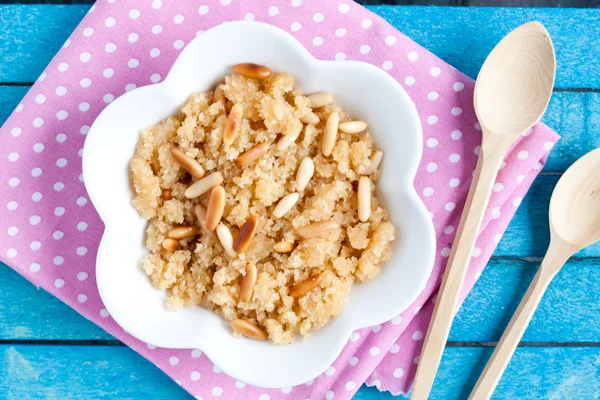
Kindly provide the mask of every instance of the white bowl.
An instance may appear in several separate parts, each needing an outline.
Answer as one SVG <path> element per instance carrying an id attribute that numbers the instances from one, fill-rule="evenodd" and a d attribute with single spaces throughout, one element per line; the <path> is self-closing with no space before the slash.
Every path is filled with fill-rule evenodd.
<path id="1" fill-rule="evenodd" d="M 106 227 L 98 252 L 96 275 L 99 291 L 106 308 L 117 323 L 132 336 L 155 346 L 169 348 L 199 348 L 223 371 L 236 379 L 258 387 L 278 388 L 300 384 L 318 376 L 335 360 L 354 330 L 386 322 L 406 309 L 424 288 L 434 261 L 435 239 L 432 223 L 425 207 L 417 195 L 412 184 L 422 154 L 422 132 L 415 106 L 403 88 L 389 75 L 370 64 L 348 61 L 321 61 L 313 58 L 299 42 L 286 32 L 266 24 L 251 22 L 229 22 L 209 30 L 191 42 L 182 52 L 164 82 L 134 90 L 113 101 L 99 116 L 89 131 L 83 153 L 83 172 L 87 191 Z M 379 276 L 369 283 L 354 285 L 344 311 L 308 340 L 298 338 L 292 345 L 280 346 L 233 336 L 228 323 L 213 313 L 198 307 L 170 313 L 165 307 L 166 293 L 154 289 L 139 264 L 146 251 L 142 242 L 147 221 L 141 218 L 131 204 L 132 194 L 127 167 L 142 129 L 174 113 L 192 92 L 211 89 L 235 63 L 252 62 L 268 65 L 275 70 L 291 73 L 305 92 L 332 91 L 339 104 L 358 118 L 367 121 L 378 146 L 383 149 L 382 175 L 377 187 L 397 232 L 397 238 L 393 243 L 394 256 L 383 267 Z"/>

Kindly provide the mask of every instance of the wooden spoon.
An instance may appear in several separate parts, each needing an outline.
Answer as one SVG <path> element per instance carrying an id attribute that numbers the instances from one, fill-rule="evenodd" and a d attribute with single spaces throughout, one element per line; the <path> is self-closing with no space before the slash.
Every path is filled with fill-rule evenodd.
<path id="1" fill-rule="evenodd" d="M 550 204 L 550 225 L 551 237 L 550 244 L 544 259 L 534 279 L 504 333 L 469 398 L 478 400 L 490 398 L 530 321 L 545 291 L 555 275 L 574 253 L 600 240 L 600 149 L 596 149 L 582 157 L 565 172 L 554 189 Z"/>
<path id="2" fill-rule="evenodd" d="M 552 42 L 545 28 L 538 22 L 530 22 L 519 27 L 507 35 L 492 51 L 483 65 L 475 85 L 474 105 L 483 133 L 481 149 L 477 166 L 442 282 L 418 367 L 411 399 L 427 399 L 432 386 L 450 329 L 453 317 L 457 310 L 459 297 L 471 255 L 499 168 L 509 148 L 521 134 L 540 120 L 548 104 L 552 91 L 555 73 L 555 57 Z"/>

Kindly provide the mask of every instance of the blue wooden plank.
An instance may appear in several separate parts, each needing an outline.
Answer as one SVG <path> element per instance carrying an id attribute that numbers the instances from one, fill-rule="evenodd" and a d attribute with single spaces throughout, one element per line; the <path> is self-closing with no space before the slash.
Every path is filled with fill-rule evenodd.
<path id="1" fill-rule="evenodd" d="M 531 8 L 526 9 L 442 7 L 411 7 L 371 6 L 371 10 L 380 15 L 401 31 L 470 76 L 475 77 L 481 64 L 491 49 L 508 31 L 521 24 L 536 19 L 545 24 L 553 38 L 557 53 L 558 68 L 556 86 L 564 88 L 600 88 L 600 74 L 596 74 L 600 56 L 600 14 L 596 10 Z M 90 5 L 59 6 L 55 5 L 0 5 L 0 81 L 34 81 L 88 9 Z"/>
<path id="2" fill-rule="evenodd" d="M 179 386 L 164 375 L 158 369 L 128 348 L 121 346 L 54 346 L 0 345 L 0 371 L 6 374 L 0 381 L 0 398 L 23 399 L 120 399 L 152 398 L 171 399 L 192 399 Z M 600 365 L 600 347 L 520 347 L 517 351 L 496 391 L 494 399 L 596 399 L 600 389 L 599 369 Z M 491 352 L 490 348 L 446 348 L 430 399 L 465 399 Z M 381 393 L 373 388 L 362 387 L 355 396 L 355 400 L 393 399 L 389 393 Z"/>

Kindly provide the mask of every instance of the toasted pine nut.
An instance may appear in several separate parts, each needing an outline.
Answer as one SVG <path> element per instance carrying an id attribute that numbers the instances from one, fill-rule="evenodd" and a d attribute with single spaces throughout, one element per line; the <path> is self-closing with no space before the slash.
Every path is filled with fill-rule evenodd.
<path id="1" fill-rule="evenodd" d="M 248 78 L 257 79 L 265 79 L 272 75 L 272 70 L 265 66 L 253 63 L 243 63 L 241 64 L 236 64 L 231 68 L 238 74 Z"/>
<path id="2" fill-rule="evenodd" d="M 322 221 L 316 222 L 299 228 L 296 231 L 299 235 L 305 239 L 307 239 L 323 235 L 328 233 L 334 230 L 339 228 L 339 224 L 332 220 L 326 220 Z"/>
<path id="3" fill-rule="evenodd" d="M 233 243 L 233 237 L 228 227 L 221 222 L 216 229 L 217 236 L 220 242 L 224 249 L 230 257 L 234 257 L 238 254 L 234 251 L 232 247 Z"/>
<path id="4" fill-rule="evenodd" d="M 225 103 L 225 97 L 223 93 L 222 86 L 221 84 L 218 84 L 213 92 L 212 103 L 223 102 L 224 105 Z"/>
<path id="5" fill-rule="evenodd" d="M 179 242 L 176 240 L 171 238 L 167 238 L 163 240 L 162 245 L 163 248 L 170 252 L 175 252 L 179 247 Z"/>
<path id="6" fill-rule="evenodd" d="M 371 212 L 371 182 L 369 178 L 363 175 L 359 180 L 357 197 L 358 215 L 360 221 L 365 222 L 369 219 Z"/>
<path id="7" fill-rule="evenodd" d="M 263 142 L 253 147 L 239 156 L 236 160 L 236 164 L 239 168 L 247 165 L 256 160 L 265 154 L 269 149 L 272 143 L 267 142 Z"/>
<path id="8" fill-rule="evenodd" d="M 171 153 L 174 159 L 196 179 L 202 178 L 205 174 L 204 168 L 200 165 L 198 161 L 191 157 L 187 156 L 184 152 L 177 148 L 173 147 L 171 149 Z"/>
<path id="9" fill-rule="evenodd" d="M 220 185 L 224 180 L 223 176 L 221 172 L 215 172 L 197 181 L 187 188 L 184 193 L 187 198 L 196 198 L 209 191 L 215 186 Z"/>
<path id="10" fill-rule="evenodd" d="M 173 228 L 167 232 L 167 236 L 172 239 L 183 239 L 191 237 L 197 235 L 199 232 L 199 228 L 195 226 L 187 225 L 183 225 Z"/>
<path id="11" fill-rule="evenodd" d="M 249 245 L 251 240 L 255 234 L 258 226 L 258 217 L 251 215 L 240 229 L 239 233 L 236 237 L 232 247 L 235 252 L 241 253 L 245 251 Z"/>
<path id="12" fill-rule="evenodd" d="M 281 199 L 278 203 L 274 209 L 272 213 L 274 217 L 279 218 L 283 217 L 286 213 L 290 211 L 292 207 L 296 204 L 299 199 L 299 193 L 290 193 Z"/>
<path id="13" fill-rule="evenodd" d="M 326 122 L 322 145 L 322 151 L 323 155 L 328 156 L 330 155 L 334 147 L 338 131 L 339 121 L 340 120 L 338 111 L 333 111 L 329 116 Z"/>
<path id="14" fill-rule="evenodd" d="M 207 212 L 205 207 L 200 204 L 197 204 L 194 209 L 196 215 L 198 220 L 203 228 L 208 231 L 206 224 L 206 214 Z"/>
<path id="15" fill-rule="evenodd" d="M 251 263 L 248 263 L 245 269 L 245 275 L 242 276 L 240 280 L 240 293 L 239 297 L 241 301 L 245 302 L 249 302 L 252 298 L 253 288 L 255 284 L 257 276 L 257 269 L 255 265 Z"/>
<path id="16" fill-rule="evenodd" d="M 256 340 L 262 341 L 267 339 L 268 337 L 267 333 L 262 329 L 255 325 L 247 321 L 240 319 L 234 319 L 230 324 L 233 330 L 249 338 Z"/>
<path id="17" fill-rule="evenodd" d="M 300 297 L 306 294 L 310 291 L 319 286 L 322 280 L 322 273 L 318 273 L 313 275 L 306 279 L 300 282 L 294 286 L 289 290 L 289 295 L 293 297 Z"/>
<path id="18" fill-rule="evenodd" d="M 238 135 L 241 127 L 243 114 L 243 106 L 237 102 L 230 111 L 227 122 L 224 129 L 223 136 L 223 143 L 228 146 L 230 146 Z"/>
<path id="19" fill-rule="evenodd" d="M 371 174 L 375 172 L 378 168 L 382 160 L 383 154 L 382 150 L 378 150 L 371 156 L 370 161 L 370 165 L 365 172 L 365 174 Z"/>
<path id="20" fill-rule="evenodd" d="M 284 150 L 288 147 L 293 143 L 295 142 L 298 137 L 298 135 L 283 135 L 278 141 L 276 145 L 277 150 Z"/>
<path id="21" fill-rule="evenodd" d="M 172 193 L 172 191 L 168 189 L 164 190 L 163 190 L 161 194 L 161 198 L 164 200 L 170 200 L 173 198 Z"/>
<path id="22" fill-rule="evenodd" d="M 314 163 L 310 157 L 305 157 L 301 162 L 298 169 L 296 177 L 295 185 L 297 191 L 303 191 L 306 187 L 310 181 L 314 173 L 315 168 Z"/>
<path id="23" fill-rule="evenodd" d="M 305 123 L 306 124 L 311 124 L 315 125 L 319 123 L 320 122 L 320 118 L 315 114 L 313 112 L 309 112 L 300 118 L 301 122 Z"/>
<path id="24" fill-rule="evenodd" d="M 225 200 L 226 196 L 225 189 L 220 185 L 214 187 L 211 192 L 210 198 L 207 206 L 205 219 L 206 229 L 211 232 L 215 230 L 219 223 L 222 217 L 225 205 Z"/>
<path id="25" fill-rule="evenodd" d="M 363 121 L 347 121 L 339 124 L 339 130 L 346 133 L 351 134 L 358 133 L 364 131 L 367 127 L 367 123 Z"/>
<path id="26" fill-rule="evenodd" d="M 294 244 L 290 242 L 285 241 L 281 241 L 274 244 L 274 250 L 279 253 L 288 253 L 292 251 L 294 247 Z"/>
<path id="27" fill-rule="evenodd" d="M 321 93 L 316 93 L 308 96 L 308 97 L 310 101 L 310 106 L 313 108 L 317 108 L 322 107 L 333 102 L 334 100 L 333 94 L 329 92 L 319 92 Z"/>

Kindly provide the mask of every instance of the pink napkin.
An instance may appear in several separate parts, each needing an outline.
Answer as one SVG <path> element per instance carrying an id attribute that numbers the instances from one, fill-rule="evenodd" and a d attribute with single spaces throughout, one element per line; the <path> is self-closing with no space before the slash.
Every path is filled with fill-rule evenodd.
<path id="1" fill-rule="evenodd" d="M 93 7 L 0 131 L 0 148 L 2 196 L 0 210 L 0 258 L 33 283 L 50 292 L 146 357 L 198 398 L 257 399 L 349 399 L 364 382 L 395 393 L 406 393 L 410 388 L 442 272 L 447 259 L 476 162 L 481 136 L 472 105 L 473 81 L 395 30 L 383 20 L 350 0 L 313 0 L 269 1 L 213 0 L 189 1 L 101 0 Z M 339 358 L 318 379 L 293 388 L 270 390 L 249 387 L 224 375 L 198 350 L 173 350 L 150 347 L 128 335 L 112 320 L 100 300 L 94 279 L 95 255 L 104 226 L 89 201 L 81 177 L 81 150 L 87 133 L 96 116 L 112 100 L 130 89 L 161 81 L 185 44 L 207 29 L 225 21 L 246 19 L 268 22 L 294 34 L 318 59 L 361 60 L 381 67 L 402 83 L 416 104 L 423 124 L 425 153 L 414 185 L 430 212 L 436 229 L 438 250 L 433 274 L 426 289 L 409 309 L 386 324 L 354 332 Z M 540 123 L 532 131 L 526 132 L 512 149 L 498 178 L 464 288 L 465 296 L 479 276 L 558 136 Z"/>

